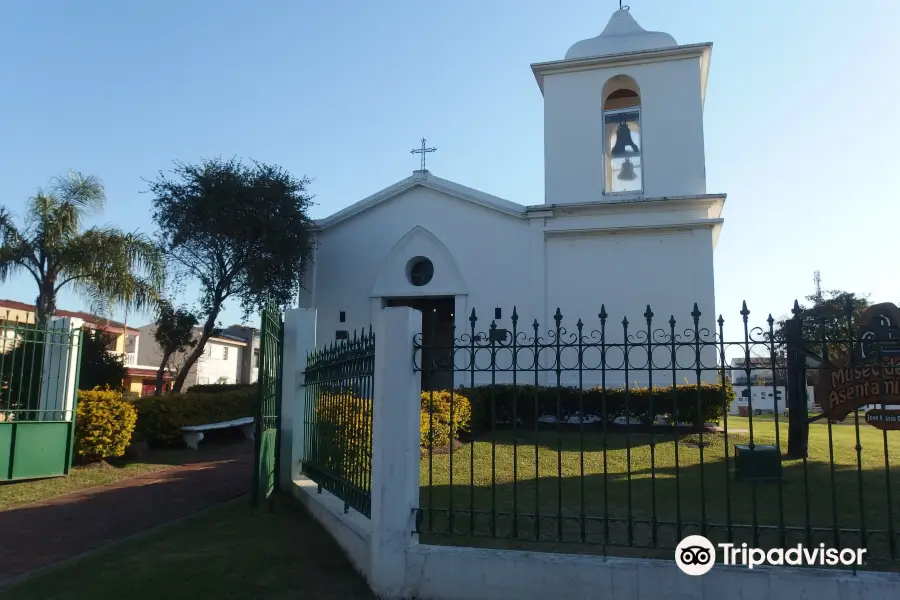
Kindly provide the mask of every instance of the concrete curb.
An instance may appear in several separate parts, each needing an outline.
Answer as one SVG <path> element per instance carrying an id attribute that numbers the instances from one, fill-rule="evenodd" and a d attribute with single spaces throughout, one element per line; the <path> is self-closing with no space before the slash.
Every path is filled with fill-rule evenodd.
<path id="1" fill-rule="evenodd" d="M 144 538 L 181 524 L 192 519 L 199 517 L 218 509 L 237 504 L 241 501 L 246 501 L 249 507 L 251 494 L 247 492 L 233 498 L 217 503 L 195 511 L 171 521 L 145 530 L 129 536 L 104 544 L 80 554 L 4 579 L 0 577 L 0 591 L 22 584 L 36 577 L 42 576 L 59 569 L 65 568 L 79 562 L 126 543 Z"/>

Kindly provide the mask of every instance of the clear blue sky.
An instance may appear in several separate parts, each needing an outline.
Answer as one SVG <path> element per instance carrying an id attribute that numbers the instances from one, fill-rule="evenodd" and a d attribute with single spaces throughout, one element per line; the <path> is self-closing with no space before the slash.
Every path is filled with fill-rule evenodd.
<path id="1" fill-rule="evenodd" d="M 314 217 L 323 217 L 409 175 L 419 161 L 408 153 L 424 135 L 439 151 L 428 158 L 434 174 L 524 204 L 543 203 L 542 98 L 528 64 L 562 58 L 570 44 L 601 32 L 618 0 L 459 0 L 455 2 L 334 0 L 266 1 L 163 0 L 151 2 L 33 0 L 4 3 L 0 15 L 0 202 L 16 211 L 50 177 L 71 168 L 100 176 L 108 188 L 108 208 L 95 222 L 112 222 L 124 229 L 153 231 L 144 181 L 174 161 L 233 155 L 281 164 L 295 174 L 313 177 Z M 745 299 L 756 319 L 786 314 L 793 300 L 813 291 L 812 271 L 821 269 L 824 286 L 871 294 L 873 301 L 900 301 L 900 286 L 893 263 L 899 186 L 896 173 L 900 120 L 897 112 L 900 3 L 892 0 L 846 2 L 811 0 L 630 0 L 632 14 L 645 29 L 670 32 L 679 43 L 715 42 L 705 110 L 708 191 L 728 193 L 724 228 L 716 253 L 717 309 L 733 322 Z M 31 302 L 37 293 L 33 282 L 20 278 L 2 285 L 1 297 Z M 60 307 L 81 308 L 81 300 L 63 292 Z M 236 302 L 223 317 L 225 324 L 240 320 Z"/>

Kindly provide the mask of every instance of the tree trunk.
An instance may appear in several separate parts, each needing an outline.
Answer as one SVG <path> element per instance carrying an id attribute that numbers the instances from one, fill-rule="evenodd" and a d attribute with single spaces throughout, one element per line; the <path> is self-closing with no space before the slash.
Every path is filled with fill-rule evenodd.
<path id="1" fill-rule="evenodd" d="M 182 366 L 176 376 L 171 390 L 176 393 L 180 392 L 189 371 L 203 353 L 207 341 L 212 335 L 221 304 L 217 304 L 205 321 L 199 341 Z"/>
<path id="2" fill-rule="evenodd" d="M 802 350 L 802 329 L 800 320 L 795 318 L 790 320 L 785 324 L 787 339 L 786 364 L 787 392 L 787 402 L 789 409 L 787 457 L 792 458 L 807 458 L 808 452 L 809 420 L 806 393 L 806 357 Z"/>
<path id="3" fill-rule="evenodd" d="M 36 309 L 35 322 L 43 327 L 46 327 L 51 317 L 55 316 L 56 308 L 56 300 L 53 282 L 42 285 L 39 289 L 39 295 L 36 300 Z"/>
<path id="4" fill-rule="evenodd" d="M 161 395 L 164 379 L 164 377 L 172 352 L 167 352 L 163 355 L 158 372 L 157 370 L 156 386 L 154 395 L 158 396 Z"/>

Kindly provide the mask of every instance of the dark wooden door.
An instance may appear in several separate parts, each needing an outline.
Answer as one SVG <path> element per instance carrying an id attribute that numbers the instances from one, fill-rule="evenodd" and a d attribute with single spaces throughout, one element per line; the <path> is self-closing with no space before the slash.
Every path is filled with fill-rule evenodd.
<path id="1" fill-rule="evenodd" d="M 423 391 L 436 390 L 450 390 L 454 382 L 453 364 L 454 312 L 455 300 L 451 297 L 438 297 L 436 298 L 394 298 L 386 301 L 386 306 L 406 306 L 419 310 L 422 314 L 422 352 L 421 361 L 422 375 L 421 379 Z"/>

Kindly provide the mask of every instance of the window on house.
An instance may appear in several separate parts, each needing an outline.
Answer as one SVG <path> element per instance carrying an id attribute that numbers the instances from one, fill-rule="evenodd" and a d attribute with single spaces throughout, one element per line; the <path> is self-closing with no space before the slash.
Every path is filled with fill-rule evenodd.
<path id="1" fill-rule="evenodd" d="M 113 352 L 117 351 L 117 343 L 118 339 L 114 334 L 110 334 L 97 330 L 95 333 L 96 339 L 103 340 L 105 343 L 105 349 L 108 351 Z"/>
<path id="2" fill-rule="evenodd" d="M 228 347 L 223 347 L 222 352 L 222 358 L 223 360 L 227 360 L 228 358 Z"/>
<path id="3" fill-rule="evenodd" d="M 612 78 L 605 84 L 603 97 L 604 149 L 604 190 L 606 194 L 632 193 L 641 192 L 643 187 L 643 174 L 640 95 L 637 83 L 630 77 L 620 75 Z"/>
<path id="4" fill-rule="evenodd" d="M 260 356 L 260 350 L 257 348 L 253 350 L 253 364 L 254 368 L 259 368 Z"/>

